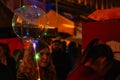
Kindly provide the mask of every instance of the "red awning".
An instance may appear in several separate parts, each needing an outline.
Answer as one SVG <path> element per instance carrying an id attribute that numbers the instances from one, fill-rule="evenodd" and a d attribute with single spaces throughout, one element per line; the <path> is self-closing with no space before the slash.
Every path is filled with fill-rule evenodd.
<path id="1" fill-rule="evenodd" d="M 88 18 L 98 21 L 107 20 L 120 19 L 120 8 L 109 8 L 111 9 L 98 10 L 94 11 L 93 13 L 88 16 Z"/>

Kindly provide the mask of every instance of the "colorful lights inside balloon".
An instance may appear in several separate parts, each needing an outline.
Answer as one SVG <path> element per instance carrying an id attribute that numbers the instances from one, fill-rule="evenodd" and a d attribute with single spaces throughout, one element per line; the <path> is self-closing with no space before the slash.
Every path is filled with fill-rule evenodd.
<path id="1" fill-rule="evenodd" d="M 35 5 L 23 5 L 23 6 L 15 10 L 15 12 L 12 20 L 12 24 L 13 30 L 17 36 L 17 37 L 22 38 L 23 42 L 23 43 L 27 43 L 27 46 L 25 48 L 29 47 L 29 43 L 32 43 L 33 45 L 33 47 L 35 55 L 34 57 L 36 62 L 37 67 L 38 70 L 39 68 L 38 64 L 38 60 L 40 59 L 40 53 L 38 53 L 36 52 L 36 48 L 37 40 L 35 39 L 40 38 L 46 35 L 47 35 L 47 30 L 46 30 L 49 22 L 47 18 L 47 15 L 46 14 L 42 9 Z M 38 71 L 38 80 L 40 80 L 40 74 L 39 70 Z"/>
<path id="2" fill-rule="evenodd" d="M 47 28 L 44 28 L 48 25 L 49 21 L 48 21 L 46 13 L 40 8 L 35 5 L 23 5 L 23 6 L 15 10 L 15 11 L 12 21 L 12 26 L 15 33 L 19 38 L 25 38 L 23 37 L 28 38 L 38 38 L 43 36 L 46 30 L 45 29 Z"/>

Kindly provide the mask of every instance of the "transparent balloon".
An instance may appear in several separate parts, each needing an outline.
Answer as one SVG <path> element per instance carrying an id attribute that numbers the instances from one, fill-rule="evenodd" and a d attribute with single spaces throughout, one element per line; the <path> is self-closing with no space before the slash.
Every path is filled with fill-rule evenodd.
<path id="1" fill-rule="evenodd" d="M 49 21 L 48 21 L 46 13 L 40 8 L 35 5 L 23 5 L 23 6 L 15 10 L 15 11 L 12 21 L 12 26 L 15 33 L 19 38 L 25 38 L 23 37 L 27 38 L 31 38 L 29 39 L 34 38 L 38 38 L 44 35 L 44 32 L 46 32 L 46 26 L 48 25 Z"/>

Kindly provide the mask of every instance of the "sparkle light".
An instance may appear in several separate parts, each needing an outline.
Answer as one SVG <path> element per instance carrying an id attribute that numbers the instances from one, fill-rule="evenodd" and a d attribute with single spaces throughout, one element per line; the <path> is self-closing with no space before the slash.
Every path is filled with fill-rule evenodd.
<path id="1" fill-rule="evenodd" d="M 40 54 L 41 53 L 36 53 L 35 56 L 35 60 L 39 60 Z"/>

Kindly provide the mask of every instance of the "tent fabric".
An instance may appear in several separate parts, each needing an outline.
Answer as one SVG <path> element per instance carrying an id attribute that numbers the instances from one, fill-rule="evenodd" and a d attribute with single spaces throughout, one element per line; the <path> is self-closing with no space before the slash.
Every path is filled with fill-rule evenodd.
<path id="1" fill-rule="evenodd" d="M 74 22 L 73 22 L 70 20 L 66 18 L 52 10 L 47 14 L 49 22 L 49 26 L 57 27 L 58 28 L 58 32 L 63 32 L 68 33 L 72 35 L 74 34 Z"/>
<path id="2" fill-rule="evenodd" d="M 93 13 L 88 16 L 88 18 L 98 21 L 106 20 L 119 19 L 120 19 L 120 8 L 111 8 L 109 9 L 97 10 L 93 12 Z"/>
<path id="3" fill-rule="evenodd" d="M 48 26 L 49 27 L 54 28 L 58 28 L 58 32 L 69 33 L 67 34 L 74 35 L 74 22 L 64 17 L 53 10 L 50 10 L 46 15 L 49 23 Z M 45 16 L 41 17 L 35 22 L 35 24 L 39 24 L 39 22 L 44 24 L 46 18 L 45 17 Z"/>

